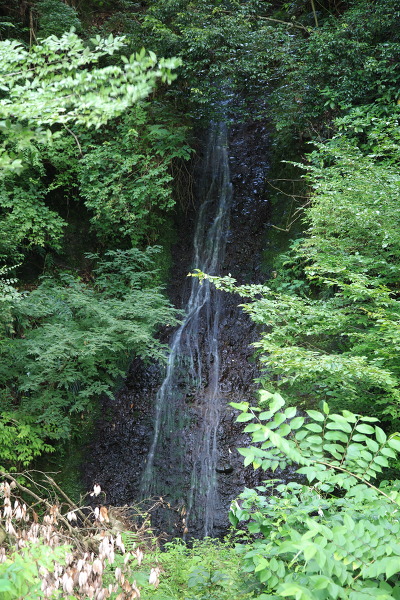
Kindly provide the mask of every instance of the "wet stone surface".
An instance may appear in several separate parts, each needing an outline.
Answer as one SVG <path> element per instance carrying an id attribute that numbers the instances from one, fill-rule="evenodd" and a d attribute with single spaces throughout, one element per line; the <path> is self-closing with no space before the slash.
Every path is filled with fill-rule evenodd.
<path id="1" fill-rule="evenodd" d="M 146 366 L 136 359 L 131 366 L 125 383 L 113 400 L 103 399 L 102 417 L 97 424 L 95 435 L 88 451 L 84 469 L 84 480 L 89 490 L 96 481 L 106 493 L 106 501 L 111 504 L 123 505 L 141 502 L 141 481 L 153 436 L 154 410 L 155 396 L 163 380 L 164 370 L 156 365 Z M 243 460 L 235 448 L 247 445 L 249 439 L 242 433 L 243 425 L 235 422 L 236 412 L 229 406 L 229 402 L 252 401 L 256 387 L 253 381 L 257 374 L 251 343 L 258 339 L 255 326 L 238 306 L 239 298 L 223 293 L 219 319 L 219 389 L 220 397 L 216 435 L 218 455 L 215 467 L 216 494 L 213 509 L 212 535 L 219 536 L 224 534 L 229 526 L 227 515 L 230 503 L 245 487 L 257 485 L 264 476 L 261 472 L 243 468 Z M 229 227 L 220 275 L 230 274 L 241 283 L 258 283 L 262 281 L 260 266 L 269 209 L 266 193 L 268 138 L 266 129 L 259 124 L 247 124 L 231 127 L 229 143 L 229 163 L 233 194 Z M 157 489 L 163 490 L 161 496 L 177 510 L 157 509 L 152 516 L 153 526 L 173 536 L 182 534 L 187 526 L 189 536 L 203 536 L 201 511 L 193 511 L 193 517 L 186 524 L 185 513 L 198 440 L 197 432 L 202 423 L 207 389 L 207 379 L 203 381 L 200 389 L 185 389 L 185 382 L 182 376 L 179 422 L 171 431 L 169 443 L 176 444 L 176 455 L 161 448 L 157 461 Z M 175 305 L 180 308 L 185 304 L 189 290 L 187 274 L 192 267 L 192 242 L 195 223 L 194 210 L 178 217 L 179 240 L 174 250 L 174 269 L 168 292 Z M 163 339 L 168 340 L 172 334 L 166 330 L 162 332 Z M 200 348 L 205 333 L 199 327 Z"/>

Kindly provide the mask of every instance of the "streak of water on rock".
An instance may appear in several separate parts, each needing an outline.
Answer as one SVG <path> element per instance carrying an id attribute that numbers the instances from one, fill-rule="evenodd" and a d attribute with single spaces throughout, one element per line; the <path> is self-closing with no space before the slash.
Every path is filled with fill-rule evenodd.
<path id="1" fill-rule="evenodd" d="M 204 535 L 211 535 L 213 531 L 214 510 L 218 495 L 216 473 L 218 457 L 217 430 L 219 425 L 221 405 L 226 402 L 221 398 L 219 382 L 220 361 L 219 348 L 219 331 L 222 297 L 206 280 L 201 285 L 196 278 L 192 278 L 190 295 L 182 322 L 172 337 L 165 377 L 156 397 L 154 427 L 153 436 L 141 482 L 141 496 L 146 497 L 165 494 L 164 484 L 159 476 L 157 465 L 160 455 L 165 464 L 166 456 L 170 462 L 171 472 L 185 470 L 185 463 L 190 462 L 191 473 L 189 493 L 185 500 L 188 525 L 201 523 Z M 211 127 L 202 174 L 200 189 L 200 205 L 194 239 L 193 267 L 209 274 L 218 274 L 224 254 L 232 194 L 227 147 L 227 128 L 225 124 L 215 124 Z M 192 399 L 199 421 L 192 447 L 192 457 L 185 457 L 184 433 L 185 423 L 181 416 L 188 396 Z"/>

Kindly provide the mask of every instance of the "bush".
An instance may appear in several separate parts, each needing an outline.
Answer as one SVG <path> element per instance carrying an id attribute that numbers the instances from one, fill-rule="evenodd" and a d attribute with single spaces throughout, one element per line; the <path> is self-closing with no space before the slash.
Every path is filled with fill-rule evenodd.
<path id="1" fill-rule="evenodd" d="M 252 445 L 239 450 L 245 457 L 245 463 L 272 473 L 290 467 L 297 481 L 286 483 L 270 479 L 254 490 L 246 489 L 232 505 L 230 516 L 233 525 L 247 528 L 254 540 L 240 548 L 245 570 L 256 575 L 260 583 L 258 600 L 270 598 L 293 598 L 297 600 L 365 600 L 372 597 L 387 600 L 399 599 L 400 592 L 400 557 L 398 508 L 400 504 L 399 482 L 382 482 L 379 488 L 375 480 L 400 452 L 400 434 L 388 437 L 374 418 L 361 416 L 346 410 L 339 414 L 331 414 L 328 405 L 324 403 L 321 411 L 308 410 L 303 415 L 294 407 L 286 407 L 281 395 L 261 391 L 259 405 L 250 407 L 248 403 L 232 404 L 240 413 L 238 421 L 247 423 L 244 431 L 251 435 Z"/>
<path id="2" fill-rule="evenodd" d="M 235 550 L 231 541 L 221 541 L 216 539 L 206 538 L 202 540 L 194 540 L 191 547 L 187 546 L 181 539 L 166 544 L 163 550 L 156 555 L 161 571 L 159 587 L 155 588 L 151 586 L 144 587 L 141 593 L 142 600 L 233 600 L 243 600 L 252 597 L 249 587 L 249 579 L 241 572 L 240 559 Z M 147 559 L 154 560 L 150 554 Z"/>
<path id="3" fill-rule="evenodd" d="M 158 249 L 149 249 L 145 253 L 135 249 L 124 251 L 109 251 L 101 260 L 96 254 L 90 257 L 97 260 L 94 283 L 86 283 L 68 273 L 61 274 L 58 279 L 45 278 L 36 290 L 9 301 L 14 330 L 5 334 L 1 342 L 3 361 L 0 370 L 0 387 L 4 411 L 0 419 L 0 454 L 7 464 L 29 464 L 33 457 L 48 448 L 49 441 L 66 440 L 72 435 L 76 421 L 81 428 L 90 414 L 93 401 L 103 394 L 111 395 L 119 379 L 124 376 L 133 355 L 146 360 L 164 360 L 166 347 L 155 338 L 156 328 L 165 323 L 176 324 L 176 313 L 167 300 L 157 282 L 157 274 L 153 269 L 153 258 Z M 12 437 L 15 432 L 20 443 L 15 444 Z"/>

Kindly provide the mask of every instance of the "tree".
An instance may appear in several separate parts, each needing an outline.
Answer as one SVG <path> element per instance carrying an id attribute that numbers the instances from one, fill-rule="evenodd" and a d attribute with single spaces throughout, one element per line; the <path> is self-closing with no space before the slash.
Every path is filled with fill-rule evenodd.
<path id="1" fill-rule="evenodd" d="M 77 275 L 61 273 L 56 277 L 47 277 L 31 292 L 17 292 L 11 279 L 1 280 L 0 301 L 3 309 L 1 322 L 0 347 L 4 367 L 1 373 L 0 455 L 4 466 L 25 465 L 42 452 L 51 451 L 54 441 L 67 439 L 71 436 L 78 413 L 90 412 L 91 403 L 102 393 L 112 394 L 116 379 L 122 376 L 133 355 L 146 359 L 164 359 L 164 347 L 154 337 L 157 326 L 166 322 L 175 322 L 175 313 L 162 292 L 154 266 L 155 248 L 143 252 L 133 249 L 90 256 L 96 262 L 94 283 L 83 282 Z M 93 39 L 91 49 L 73 31 L 58 38 L 52 36 L 28 50 L 16 41 L 0 42 L 0 72 L 2 76 L 2 96 L 0 100 L 0 177 L 1 183 L 0 206 L 1 258 L 10 263 L 21 258 L 20 247 L 59 247 L 64 220 L 45 204 L 46 188 L 40 176 L 44 178 L 43 155 L 50 154 L 49 148 L 63 149 L 60 140 L 69 136 L 79 148 L 79 140 L 70 127 L 97 129 L 119 116 L 136 102 L 146 97 L 159 80 L 169 84 L 175 77 L 170 71 L 178 66 L 179 59 L 157 59 L 154 53 L 139 52 L 128 58 L 121 56 L 116 64 L 109 63 L 109 57 L 121 51 L 125 44 L 124 38 Z M 1 271 L 7 276 L 8 268 Z"/>
<path id="2" fill-rule="evenodd" d="M 45 278 L 33 292 L 10 298 L 6 307 L 13 320 L 5 324 L 1 339 L 0 397 L 2 409 L 0 419 L 0 454 L 3 466 L 28 465 L 36 455 L 52 450 L 51 443 L 70 438 L 76 427 L 81 427 L 87 418 L 90 422 L 94 401 L 102 394 L 112 395 L 116 380 L 124 376 L 133 355 L 146 360 L 164 360 L 165 346 L 153 337 L 157 328 L 163 323 L 176 323 L 176 312 L 170 305 L 158 284 L 153 262 L 157 249 L 152 248 L 143 253 L 137 249 L 110 251 L 102 258 L 92 256 L 97 262 L 93 284 L 88 284 L 70 274 L 60 274 L 59 279 Z"/>
<path id="3" fill-rule="evenodd" d="M 111 64 L 96 67 L 101 59 L 119 52 L 125 45 L 124 38 L 110 35 L 107 40 L 97 37 L 92 40 L 93 49 L 86 45 L 73 31 L 58 38 L 51 36 L 39 44 L 27 49 L 20 43 L 14 40 L 0 41 L 0 71 L 3 95 L 0 101 L 0 115 L 3 137 L 0 166 L 4 170 L 19 170 L 23 167 L 22 151 L 30 147 L 32 139 L 43 141 L 52 138 L 52 132 L 48 128 L 54 125 L 68 126 L 74 124 L 97 128 L 124 112 L 127 108 L 150 93 L 159 79 L 169 83 L 176 77 L 170 72 L 180 64 L 179 59 L 157 59 L 154 53 L 143 50 L 128 58 L 121 56 L 123 66 Z"/>

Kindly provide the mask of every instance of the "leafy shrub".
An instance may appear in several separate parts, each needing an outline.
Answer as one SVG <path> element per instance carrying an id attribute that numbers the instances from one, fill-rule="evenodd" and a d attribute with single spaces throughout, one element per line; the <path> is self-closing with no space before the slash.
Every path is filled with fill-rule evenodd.
<path id="1" fill-rule="evenodd" d="M 400 14 L 400 4 L 398 0 L 383 0 L 378 4 L 373 5 L 367 0 L 358 0 L 347 5 L 347 9 L 335 18 L 332 14 L 316 28 L 309 30 L 309 36 L 305 36 L 303 31 L 296 29 L 290 37 L 286 35 L 286 43 L 277 45 L 273 50 L 276 59 L 269 63 L 270 76 L 276 84 L 270 99 L 273 119 L 281 137 L 287 142 L 284 135 L 293 136 L 293 130 L 310 139 L 330 137 L 332 130 L 332 120 L 347 113 L 352 107 L 379 102 L 394 104 L 397 100 L 400 77 L 398 66 L 400 46 L 396 22 Z"/>
<path id="2" fill-rule="evenodd" d="M 140 103 L 133 110 L 126 114 L 119 124 L 103 132 L 103 142 L 98 145 L 91 144 L 80 162 L 77 170 L 78 190 L 90 212 L 93 229 L 101 240 L 108 243 L 124 242 L 134 246 L 145 241 L 153 244 L 166 215 L 175 204 L 172 192 L 172 164 L 178 160 L 187 160 L 190 156 L 190 149 L 185 142 L 186 130 L 168 117 L 167 107 Z"/>
<path id="3" fill-rule="evenodd" d="M 165 348 L 154 336 L 158 325 L 176 322 L 175 312 L 166 299 L 157 283 L 157 274 L 152 268 L 152 258 L 158 249 L 149 249 L 145 252 L 132 249 L 106 253 L 103 259 L 98 259 L 94 284 L 85 283 L 78 278 L 66 273 L 60 275 L 58 280 L 45 278 L 38 288 L 12 304 L 15 334 L 2 339 L 3 360 L 0 375 L 2 394 L 6 404 L 1 425 L 5 428 L 0 439 L 1 454 L 5 459 L 19 461 L 26 465 L 38 451 L 44 449 L 43 440 L 68 439 L 74 419 L 90 410 L 91 402 L 102 393 L 111 395 L 118 379 L 123 376 L 132 357 L 137 355 L 143 359 L 164 360 Z M 16 428 L 21 441 L 25 438 L 32 455 L 14 446 L 11 435 L 6 435 L 6 427 Z M 29 435 L 23 434 L 25 430 L 31 431 L 32 437 L 29 442 Z M 15 411 L 11 419 L 6 408 Z"/>
<path id="4" fill-rule="evenodd" d="M 294 243 L 287 259 L 279 259 L 277 277 L 266 286 L 234 286 L 232 278 L 211 278 L 218 286 L 250 299 L 242 307 L 263 329 L 260 340 L 255 345 L 262 370 L 262 384 L 267 386 L 279 385 L 291 401 L 306 405 L 321 400 L 328 401 L 338 410 L 349 406 L 372 415 L 386 415 L 391 420 L 400 416 L 399 378 L 400 374 L 397 352 L 400 343 L 398 285 L 400 249 L 400 238 L 398 229 L 400 180 L 397 170 L 386 158 L 366 155 L 343 135 L 339 135 L 311 154 L 306 177 L 313 190 L 310 201 L 304 212 L 304 221 L 307 227 L 302 238 Z M 397 138 L 394 133 L 392 140 L 395 147 Z"/>
<path id="5" fill-rule="evenodd" d="M 143 600 L 208 600 L 244 600 L 251 597 L 248 580 L 241 572 L 240 565 L 240 559 L 235 551 L 231 542 L 206 538 L 202 540 L 193 540 L 193 547 L 189 547 L 180 539 L 166 544 L 164 549 L 156 555 L 161 572 L 159 584 L 157 588 L 148 585 L 143 587 L 141 592 Z M 154 555 L 148 555 L 144 560 L 154 561 Z"/>
<path id="6" fill-rule="evenodd" d="M 73 28 L 78 32 L 81 32 L 82 26 L 76 11 L 73 7 L 66 4 L 60 0 L 40 0 L 36 4 L 36 8 L 38 12 L 38 38 L 46 38 L 52 35 L 59 37 Z"/>
<path id="7" fill-rule="evenodd" d="M 250 407 L 248 403 L 231 404 L 240 412 L 238 421 L 247 423 L 244 431 L 252 436 L 251 446 L 239 450 L 245 457 L 245 463 L 271 472 L 291 466 L 301 479 L 287 484 L 272 479 L 254 490 L 246 489 L 232 505 L 230 517 L 232 523 L 246 528 L 254 538 L 251 544 L 242 546 L 240 550 L 246 571 L 256 575 L 261 585 L 259 598 L 294 598 L 298 600 L 336 599 L 361 600 L 372 597 L 387 600 L 398 599 L 400 592 L 400 559 L 398 507 L 400 503 L 399 482 L 383 482 L 379 488 L 375 483 L 376 478 L 400 452 L 400 434 L 389 436 L 377 425 L 377 418 L 359 416 L 347 410 L 339 414 L 331 414 L 325 402 L 322 411 L 308 410 L 303 415 L 294 407 L 286 407 L 281 395 L 261 391 L 259 406 Z"/>

